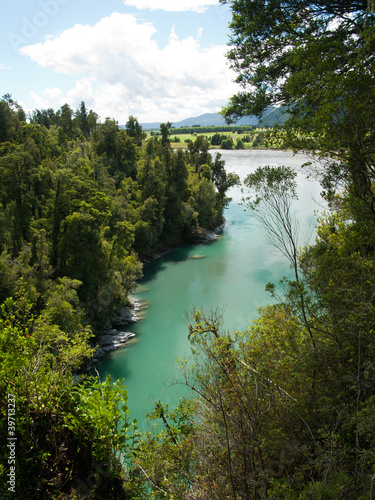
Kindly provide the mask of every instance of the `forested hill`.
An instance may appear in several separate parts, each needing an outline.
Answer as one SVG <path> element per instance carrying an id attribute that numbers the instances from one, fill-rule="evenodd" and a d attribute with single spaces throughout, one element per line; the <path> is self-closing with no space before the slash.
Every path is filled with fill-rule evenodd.
<path id="1" fill-rule="evenodd" d="M 66 104 L 58 110 L 36 110 L 28 121 L 22 108 L 7 94 L 0 101 L 0 393 L 9 394 L 13 404 L 17 403 L 17 492 L 28 498 L 54 498 L 57 491 L 70 491 L 72 478 L 83 477 L 95 472 L 94 464 L 111 463 L 106 465 L 114 499 L 119 476 L 119 466 L 112 453 L 118 444 L 112 426 L 120 417 L 118 404 L 124 393 L 119 385 L 91 387 L 77 392 L 73 384 L 73 373 L 85 366 L 92 354 L 89 339 L 99 332 L 118 307 L 127 303 L 129 292 L 142 274 L 141 259 L 169 246 L 198 239 L 203 229 L 222 224 L 227 189 L 238 180 L 235 175 L 226 174 L 220 154 L 214 160 L 208 152 L 208 142 L 192 143 L 187 151 L 172 152 L 169 141 L 169 125 L 161 124 L 161 137 L 145 140 L 145 135 L 136 119 L 130 116 L 124 130 L 111 118 L 99 124 L 97 114 L 82 104 L 75 112 Z M 1 466 L 1 492 L 8 491 L 7 484 L 9 468 Z M 6 419 L 2 418 L 0 431 L 2 443 L 8 442 Z M 7 414 L 7 399 L 3 396 L 0 406 L 2 417 Z M 1 465 L 8 462 L 5 448 L 1 453 Z M 103 393 L 108 403 L 101 411 Z"/>
<path id="2" fill-rule="evenodd" d="M 82 312 L 92 326 L 102 325 L 119 305 L 126 302 L 128 293 L 141 271 L 139 257 L 147 256 L 161 249 L 196 237 L 200 227 L 210 228 L 221 223 L 225 201 L 225 193 L 232 180 L 224 171 L 224 164 L 218 156 L 213 162 L 205 144 L 192 145 L 187 152 L 172 153 L 168 139 L 169 125 L 162 125 L 160 138 L 144 142 L 145 135 L 137 121 L 131 117 L 123 131 L 113 119 L 99 124 L 95 112 L 86 110 L 84 103 L 74 112 L 66 105 L 56 112 L 52 110 L 36 110 L 27 124 L 22 108 L 9 97 L 0 101 L 0 172 L 1 232 L 0 301 L 19 293 L 20 281 L 25 282 L 24 291 L 38 314 L 45 308 L 58 283 L 64 282 L 60 292 L 76 295 Z"/>

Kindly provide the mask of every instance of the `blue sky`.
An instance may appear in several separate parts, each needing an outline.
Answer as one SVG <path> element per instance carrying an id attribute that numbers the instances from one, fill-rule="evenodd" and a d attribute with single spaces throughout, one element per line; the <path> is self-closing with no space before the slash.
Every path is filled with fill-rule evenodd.
<path id="1" fill-rule="evenodd" d="M 28 111 L 50 107 L 57 109 L 67 102 L 75 111 L 83 99 L 88 108 L 97 112 L 102 120 L 109 116 L 125 124 L 129 115 L 136 116 L 140 122 L 167 121 L 175 122 L 188 117 L 219 110 L 237 89 L 233 81 L 235 76 L 229 67 L 224 53 L 228 50 L 228 24 L 231 17 L 228 5 L 222 5 L 217 0 L 18 0 L 7 3 L 0 20 L 0 96 L 9 93 Z"/>

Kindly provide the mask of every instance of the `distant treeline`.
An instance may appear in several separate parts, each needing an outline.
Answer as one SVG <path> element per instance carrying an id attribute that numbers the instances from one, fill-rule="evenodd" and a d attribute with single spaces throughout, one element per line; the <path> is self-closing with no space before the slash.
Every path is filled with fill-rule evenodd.
<path id="1" fill-rule="evenodd" d="M 212 133 L 212 134 L 220 132 L 235 133 L 241 134 L 255 130 L 257 127 L 256 125 L 238 126 L 208 126 L 204 127 L 202 126 L 196 125 L 191 127 L 187 126 L 176 128 L 172 126 L 171 129 L 171 133 L 176 135 L 183 134 L 207 134 Z M 155 135 L 155 131 L 151 131 L 151 135 Z M 159 130 L 156 134 L 160 133 Z"/>

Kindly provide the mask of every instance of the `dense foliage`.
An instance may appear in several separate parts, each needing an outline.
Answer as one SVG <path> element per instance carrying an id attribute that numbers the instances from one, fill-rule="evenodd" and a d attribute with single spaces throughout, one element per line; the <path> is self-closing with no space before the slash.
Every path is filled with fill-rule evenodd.
<path id="1" fill-rule="evenodd" d="M 87 111 L 84 102 L 74 113 L 67 104 L 59 110 L 36 110 L 28 120 L 20 106 L 7 94 L 0 102 L 0 359 L 0 377 L 1 393 L 16 401 L 17 491 L 29 498 L 55 498 L 60 493 L 74 494 L 83 483 L 95 498 L 123 498 L 122 478 L 123 472 L 117 452 L 121 444 L 122 454 L 127 441 L 126 394 L 120 382 L 111 386 L 109 381 L 103 384 L 83 378 L 79 385 L 75 376 L 92 355 L 93 336 L 99 333 L 118 307 L 127 303 L 129 292 L 142 272 L 142 260 L 169 246 L 198 239 L 201 233 L 222 223 L 227 189 L 238 180 L 236 176 L 226 173 L 219 154 L 214 160 L 199 137 L 186 152 L 172 152 L 169 141 L 170 123 L 161 125 L 161 137 L 148 140 L 134 117 L 130 117 L 124 129 L 120 129 L 115 121 L 108 118 L 101 124 L 95 112 Z M 1 491 L 8 491 L 9 459 L 6 446 L 1 453 Z M 0 405 L 2 442 L 7 443 L 7 398 L 3 397 Z M 124 412 L 117 409 L 122 400 Z"/>
<path id="2" fill-rule="evenodd" d="M 373 0 L 326 1 L 292 0 L 236 0 L 230 2 L 233 13 L 230 46 L 228 57 L 233 67 L 238 73 L 237 80 L 243 90 L 232 97 L 223 115 L 229 120 L 236 120 L 241 116 L 253 114 L 262 115 L 270 105 L 283 104 L 291 113 L 283 130 L 277 134 L 282 144 L 326 158 L 323 167 L 318 171 L 327 195 L 333 196 L 337 186 L 346 188 L 362 206 L 360 210 L 370 212 L 370 218 L 374 215 L 374 192 L 372 186 L 375 179 L 374 163 L 375 95 L 375 12 Z"/>
<path id="3" fill-rule="evenodd" d="M 229 133 L 235 133 L 242 134 L 256 129 L 256 125 L 246 125 L 228 126 L 225 125 L 221 126 L 207 126 L 209 127 L 202 126 L 198 126 L 190 127 L 186 126 L 182 127 L 171 127 L 171 133 L 176 135 L 183 134 L 194 134 L 194 133 L 199 135 L 204 134 L 209 134 L 222 133 L 226 132 Z"/>
<path id="4" fill-rule="evenodd" d="M 36 111 L 28 124 L 22 109 L 6 95 L 0 103 L 0 250 L 0 293 L 1 391 L 9 397 L 1 402 L 1 439 L 5 443 L 9 432 L 9 401 L 17 401 L 17 479 L 25 498 L 48 498 L 219 499 L 326 499 L 371 500 L 375 494 L 375 341 L 375 193 L 374 141 L 375 133 L 374 2 L 370 0 L 327 1 L 289 0 L 232 0 L 232 47 L 229 56 L 245 90 L 233 98 L 225 112 L 227 118 L 262 112 L 271 104 L 284 103 L 291 113 L 285 127 L 274 134 L 281 143 L 322 158 L 309 167 L 319 176 L 329 208 L 319 221 L 315 243 L 298 251 L 298 229 L 291 206 L 295 191 L 295 173 L 288 168 L 261 167 L 246 178 L 245 185 L 251 192 L 245 201 L 266 230 L 270 243 L 279 248 L 293 265 L 293 279 L 282 279 L 284 295 L 277 298 L 274 283 L 266 286 L 279 302 L 260 311 L 260 317 L 245 332 L 222 332 L 218 313 L 193 311 L 188 330 L 192 351 L 192 360 L 180 362 L 182 376 L 197 398 L 182 401 L 174 410 L 159 401 L 149 419 L 160 424 L 141 437 L 127 418 L 126 395 L 121 382 L 100 384 L 88 379 L 75 384 L 73 375 L 90 355 L 90 324 L 98 328 L 124 300 L 141 270 L 137 254 L 146 256 L 165 245 L 177 243 L 220 221 L 227 188 L 238 180 L 226 172 L 219 155 L 213 160 L 208 152 L 209 143 L 202 135 L 188 145 L 188 151 L 172 152 L 169 141 L 171 123 L 162 124 L 159 136 L 145 143 L 143 131 L 131 116 L 124 131 L 108 118 L 102 125 L 83 105 L 74 114 L 66 104 L 58 111 Z M 9 450 L 3 449 L 1 470 L 3 486 L 7 480 Z"/>
<path id="5" fill-rule="evenodd" d="M 161 124 L 161 139 L 154 138 L 144 143 L 145 135 L 135 118 L 130 117 L 125 130 L 121 130 L 115 121 L 108 119 L 99 125 L 95 112 L 87 112 L 83 102 L 75 114 L 66 104 L 57 112 L 50 110 L 34 111 L 30 124 L 19 119 L 20 109 L 8 95 L 0 103 L 0 119 L 2 133 L 0 149 L 0 302 L 18 292 L 20 280 L 26 283 L 27 291 L 38 313 L 47 307 L 52 294 L 62 294 L 64 288 L 74 288 L 78 293 L 79 305 L 91 325 L 100 327 L 113 313 L 115 307 L 126 302 L 128 293 L 141 271 L 140 259 L 168 246 L 195 238 L 200 227 L 210 228 L 221 223 L 226 191 L 235 178 L 227 175 L 219 155 L 213 161 L 205 143 L 198 139 L 190 147 L 190 152 L 172 152 L 169 143 L 169 126 Z"/>
<path id="6" fill-rule="evenodd" d="M 230 334 L 220 329 L 220 319 L 216 313 L 194 312 L 188 329 L 194 357 L 190 363 L 180 362 L 185 381 L 197 397 L 189 406 L 184 402 L 173 412 L 159 405 L 157 412 L 163 423 L 163 430 L 150 435 L 138 452 L 137 459 L 147 473 L 153 498 L 218 499 L 372 499 L 375 494 L 374 414 L 375 390 L 375 244 L 374 179 L 375 97 L 374 39 L 375 3 L 370 0 L 329 1 L 287 0 L 224 0 L 233 10 L 231 48 L 228 54 L 244 90 L 232 98 L 224 114 L 230 121 L 253 113 L 260 115 L 272 104 L 288 105 L 290 115 L 284 128 L 273 133 L 273 140 L 321 158 L 309 170 L 320 178 L 329 209 L 320 219 L 315 244 L 298 251 L 298 229 L 291 202 L 295 194 L 295 173 L 288 168 L 263 167 L 248 176 L 244 183 L 252 191 L 245 201 L 265 230 L 270 243 L 279 248 L 289 260 L 295 273 L 293 279 L 283 278 L 284 296 L 277 296 L 274 283 L 266 286 L 280 303 L 261 310 L 259 319 L 244 332 Z M 159 458 L 157 464 L 152 461 L 156 451 Z"/>

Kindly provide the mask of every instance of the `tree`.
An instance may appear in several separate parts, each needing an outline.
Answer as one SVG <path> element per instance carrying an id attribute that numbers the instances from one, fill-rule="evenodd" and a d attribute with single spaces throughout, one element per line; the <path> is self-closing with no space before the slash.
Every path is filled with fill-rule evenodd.
<path id="1" fill-rule="evenodd" d="M 75 120 L 77 121 L 78 125 L 78 126 L 85 137 L 88 138 L 90 134 L 90 129 L 87 110 L 84 102 L 82 101 L 79 108 L 77 110 L 75 114 Z"/>
<path id="2" fill-rule="evenodd" d="M 233 149 L 234 145 L 232 138 L 227 138 L 229 139 L 222 140 L 221 143 L 221 149 Z"/>
<path id="3" fill-rule="evenodd" d="M 209 152 L 209 143 L 202 135 L 198 135 L 195 140 L 188 143 L 188 163 L 193 166 L 196 172 L 199 172 L 200 167 L 205 164 L 210 165 L 212 162 L 212 158 Z"/>
<path id="4" fill-rule="evenodd" d="M 288 288 L 288 299 L 298 305 L 294 309 L 295 316 L 300 318 L 300 322 L 307 329 L 315 355 L 317 350 L 314 329 L 312 325 L 307 304 L 309 303 L 299 265 L 298 253 L 300 234 L 300 224 L 293 203 L 297 196 L 296 189 L 297 185 L 296 181 L 297 173 L 288 167 L 267 167 L 260 167 L 253 173 L 247 176 L 243 184 L 255 192 L 255 197 L 248 197 L 244 198 L 247 207 L 253 212 L 261 230 L 265 235 L 269 243 L 282 253 L 289 262 L 294 274 L 294 281 L 283 278 Z M 265 287 L 273 294 L 275 293 L 275 284 L 269 284 Z M 314 371 L 313 380 L 314 386 L 316 373 Z"/>
<path id="5" fill-rule="evenodd" d="M 60 109 L 60 116 L 59 120 L 61 125 L 61 140 L 69 140 L 73 139 L 74 133 L 74 123 L 72 118 L 74 113 L 68 104 L 64 104 Z"/>
<path id="6" fill-rule="evenodd" d="M 160 124 L 161 141 L 162 146 L 164 146 L 168 145 L 170 141 L 169 142 L 170 129 L 172 126 L 173 125 L 169 122 L 165 123 Z"/>
<path id="7" fill-rule="evenodd" d="M 216 202 L 216 195 L 215 190 L 211 182 L 207 178 L 203 177 L 202 178 L 194 177 L 191 184 L 191 191 L 193 199 L 191 203 L 193 208 L 198 214 L 198 221 L 201 226 L 206 227 L 213 227 L 216 223 L 216 225 L 221 222 L 217 209 Z"/>
<path id="8" fill-rule="evenodd" d="M 115 120 L 113 120 L 106 118 L 105 122 L 99 126 L 97 136 L 95 142 L 95 150 L 98 155 L 106 155 L 108 158 L 115 157 L 117 152 L 117 135 L 119 131 L 118 124 Z"/>
<path id="9" fill-rule="evenodd" d="M 39 110 L 37 109 L 32 112 L 30 121 L 32 122 L 30 123 L 36 123 L 40 125 L 44 125 L 47 128 L 56 123 L 57 117 L 55 111 L 51 108 L 47 109 L 45 109 Z"/>
<path id="10" fill-rule="evenodd" d="M 0 101 L 0 142 L 3 142 L 16 139 L 19 128 L 19 122 L 20 120 L 17 113 L 13 108 L 16 108 L 17 110 L 22 109 L 17 103 L 13 101 L 10 94 L 6 94 Z"/>
<path id="11" fill-rule="evenodd" d="M 317 153 L 326 158 L 326 164 L 319 172 L 331 197 L 334 193 L 338 182 L 344 183 L 361 203 L 360 212 L 369 211 L 375 220 L 375 195 L 373 190 L 375 153 L 374 143 L 375 131 L 375 60 L 373 56 L 375 44 L 375 16 L 372 1 L 360 0 L 337 1 L 281 0 L 236 0 L 230 3 L 233 12 L 231 46 L 228 57 L 238 74 L 237 82 L 242 86 L 243 90 L 231 98 L 229 105 L 222 111 L 229 122 L 245 115 L 255 114 L 259 116 L 271 105 L 285 105 L 291 115 L 286 124 L 288 143 L 296 149 Z"/>
<path id="12" fill-rule="evenodd" d="M 236 145 L 236 149 L 244 149 L 244 144 L 243 140 L 239 139 L 238 138 Z"/>
<path id="13" fill-rule="evenodd" d="M 90 110 L 88 114 L 88 125 L 90 133 L 91 133 L 95 132 L 97 128 L 97 124 L 99 117 L 99 115 L 95 112 L 91 110 Z"/>
<path id="14" fill-rule="evenodd" d="M 2 394 L 9 395 L 0 402 L 0 437 L 6 440 L 10 422 L 16 421 L 15 430 L 18 454 L 17 463 L 16 491 L 27 497 L 56 498 L 64 494 L 76 497 L 90 492 L 99 497 L 127 499 L 122 486 L 120 462 L 117 455 L 120 448 L 128 457 L 132 444 L 129 430 L 135 427 L 128 420 L 127 397 L 122 380 L 112 385 L 110 379 L 100 385 L 97 380 L 87 377 L 78 384 L 74 382 L 73 373 L 93 354 L 88 342 L 91 335 L 89 329 L 79 328 L 68 333 L 63 331 L 46 316 L 37 318 L 31 314 L 32 305 L 20 294 L 15 300 L 8 298 L 0 307 L 0 341 L 1 351 L 0 386 Z M 11 498 L 15 494 L 9 491 L 9 448 L 3 447 L 0 453 L 0 484 L 3 498 Z M 16 405 L 17 410 L 16 417 L 10 414 L 9 408 Z M 4 418 L 8 414 L 11 418 Z"/>
<path id="15" fill-rule="evenodd" d="M 127 122 L 125 127 L 126 129 L 126 133 L 135 140 L 136 144 L 139 146 L 141 145 L 143 140 L 146 138 L 146 134 L 143 132 L 142 128 L 137 119 L 132 116 L 129 116 L 128 122 Z"/>
<path id="16" fill-rule="evenodd" d="M 299 278 L 297 253 L 299 236 L 299 222 L 293 207 L 293 201 L 297 198 L 296 187 L 296 180 L 297 173 L 289 168 L 285 167 L 260 167 L 253 173 L 248 175 L 243 183 L 255 193 L 255 197 L 246 197 L 244 200 L 248 208 L 252 210 L 256 217 L 270 244 L 278 249 L 288 260 L 293 269 L 297 282 Z"/>
<path id="17" fill-rule="evenodd" d="M 0 179 L 3 186 L 2 201 L 7 208 L 13 211 L 12 237 L 15 253 L 20 250 L 22 242 L 27 237 L 30 227 L 30 221 L 33 215 L 33 210 L 36 201 L 33 192 L 37 177 L 37 151 L 34 142 L 29 139 L 24 145 L 11 147 L 7 154 L 0 158 Z"/>
<path id="18" fill-rule="evenodd" d="M 264 132 L 260 132 L 256 137 L 254 141 L 252 146 L 254 147 L 258 147 L 264 144 L 265 135 Z"/>
<path id="19" fill-rule="evenodd" d="M 325 435 L 326 429 L 319 429 L 323 422 L 311 410 L 311 400 L 306 390 L 312 371 L 307 338 L 304 331 L 284 306 L 274 306 L 261 310 L 261 317 L 246 331 L 232 336 L 222 330 L 220 316 L 216 310 L 206 313 L 195 311 L 188 327 L 192 353 L 191 361 L 180 361 L 184 383 L 193 391 L 196 398 L 188 407 L 180 405 L 177 409 L 180 426 L 166 408 L 157 403 L 153 417 L 158 416 L 165 425 L 164 434 L 146 436 L 136 454 L 136 461 L 147 473 L 147 478 L 154 498 L 173 497 L 178 487 L 180 498 L 225 498 L 232 499 L 247 498 L 256 499 L 279 498 L 314 498 L 314 491 L 327 492 L 327 498 L 335 498 L 335 488 L 340 488 L 337 472 L 325 469 L 325 454 L 331 452 L 339 457 L 340 452 Z M 327 404 L 327 399 L 319 395 L 319 409 Z M 349 479 L 347 489 L 353 494 L 357 493 Z M 158 455 L 158 461 L 153 460 L 153 453 Z M 163 471 L 176 471 L 174 476 Z"/>
<path id="20" fill-rule="evenodd" d="M 315 473 L 305 491 L 308 496 L 346 498 L 372 495 L 374 490 L 373 472 L 374 458 L 368 451 L 372 442 L 364 435 L 371 427 L 367 418 L 373 404 L 374 393 L 369 380 L 374 378 L 374 366 L 369 357 L 373 356 L 373 318 L 374 304 L 373 287 L 375 208 L 375 147 L 375 112 L 374 3 L 370 1 L 256 1 L 233 1 L 232 46 L 229 57 L 239 74 L 238 80 L 244 90 L 232 98 L 224 113 L 229 120 L 253 113 L 260 115 L 271 105 L 286 105 L 290 115 L 283 129 L 274 131 L 275 136 L 294 148 L 320 157 L 322 161 L 311 168 L 320 177 L 324 193 L 333 211 L 321 219 L 315 244 L 305 249 L 297 260 L 294 244 L 288 250 L 278 232 L 288 227 L 280 216 L 272 217 L 276 224 L 270 226 L 268 218 L 261 218 L 264 224 L 294 264 L 296 282 L 289 282 L 285 299 L 286 311 L 292 318 L 302 318 L 300 324 L 305 330 L 303 359 L 309 359 L 309 380 L 300 398 L 311 398 L 311 411 L 321 422 L 317 428 L 306 418 L 315 445 L 317 432 L 319 436 L 319 450 L 308 454 Z M 271 201 L 264 189 L 273 188 L 262 168 L 247 179 L 247 184 L 260 189 L 259 195 Z M 282 203 L 283 192 L 277 194 L 276 203 Z M 261 208 L 260 197 L 252 207 Z M 286 439 L 285 447 L 291 446 L 294 440 Z M 282 212 L 291 214 L 286 204 Z M 302 268 L 303 280 L 298 276 Z"/>
<path id="21" fill-rule="evenodd" d="M 120 130 L 116 121 L 107 118 L 104 123 L 99 126 L 95 136 L 95 149 L 97 154 L 103 156 L 106 164 L 109 168 L 110 174 L 117 177 L 117 184 L 119 184 L 124 177 L 129 176 L 135 178 L 136 174 L 136 167 L 137 155 L 136 146 L 133 141 L 124 130 Z"/>
<path id="22" fill-rule="evenodd" d="M 227 173 L 225 169 L 225 164 L 224 160 L 221 160 L 222 156 L 220 153 L 216 153 L 214 162 L 210 161 L 211 171 L 211 177 L 214 184 L 218 192 L 217 195 L 217 203 L 220 214 L 225 206 L 229 203 L 230 199 L 226 195 L 227 191 L 232 187 L 240 184 L 239 176 L 236 174 L 231 172 Z"/>
<path id="23" fill-rule="evenodd" d="M 270 105 L 284 103 L 290 104 L 302 98 L 312 98 L 323 82 L 329 83 L 329 92 L 335 82 L 330 81 L 337 69 L 341 77 L 349 77 L 353 66 L 367 56 L 372 64 L 371 47 L 373 39 L 370 35 L 375 18 L 369 2 L 362 0 L 350 0 L 345 2 L 322 0 L 315 2 L 308 0 L 295 1 L 291 0 L 236 0 L 232 2 L 228 0 L 221 0 L 222 3 L 231 3 L 233 18 L 230 25 L 232 32 L 231 42 L 232 48 L 228 55 L 233 67 L 239 74 L 237 81 L 244 86 L 245 91 L 233 97 L 225 113 L 227 117 L 237 118 L 246 114 L 261 114 Z M 322 75 L 316 82 L 307 76 L 313 73 Z M 250 92 L 245 89 L 254 85 L 254 90 Z"/>

